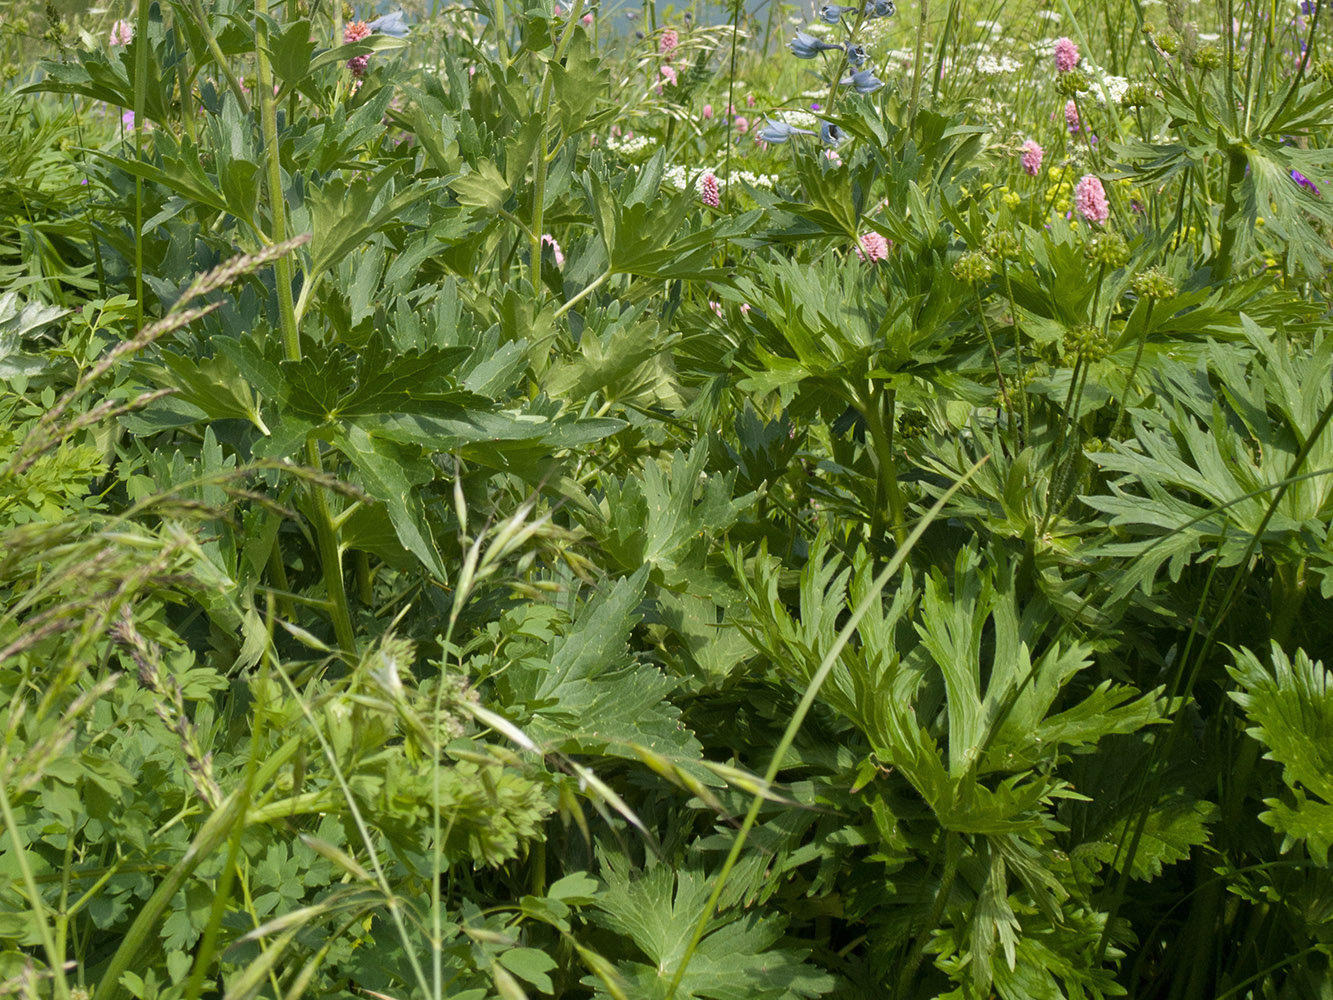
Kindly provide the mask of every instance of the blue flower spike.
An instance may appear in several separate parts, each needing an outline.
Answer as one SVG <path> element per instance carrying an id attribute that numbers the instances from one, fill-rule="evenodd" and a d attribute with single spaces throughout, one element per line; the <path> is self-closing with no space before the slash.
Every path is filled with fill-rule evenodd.
<path id="1" fill-rule="evenodd" d="M 818 18 L 828 24 L 835 25 L 839 23 L 841 18 L 846 14 L 855 12 L 858 8 L 849 6 L 844 6 L 835 4 L 826 3 L 820 6 L 818 13 Z"/>
<path id="2" fill-rule="evenodd" d="M 864 69 L 856 72 L 840 81 L 842 86 L 853 86 L 858 94 L 870 94 L 884 86 L 884 82 L 875 76 L 872 69 Z"/>
<path id="3" fill-rule="evenodd" d="M 757 137 L 767 143 L 772 144 L 781 144 L 786 142 L 795 135 L 815 135 L 815 131 L 793 127 L 785 122 L 765 119 L 766 125 L 757 131 Z"/>
<path id="4" fill-rule="evenodd" d="M 842 46 L 823 42 L 806 32 L 798 31 L 794 39 L 789 43 L 789 47 L 795 56 L 802 59 L 811 59 L 816 57 L 820 51 L 835 50 Z"/>
<path id="5" fill-rule="evenodd" d="M 404 12 L 400 10 L 377 18 L 369 22 L 367 26 L 372 33 L 378 33 L 397 38 L 405 38 L 409 32 L 409 27 L 405 20 Z"/>

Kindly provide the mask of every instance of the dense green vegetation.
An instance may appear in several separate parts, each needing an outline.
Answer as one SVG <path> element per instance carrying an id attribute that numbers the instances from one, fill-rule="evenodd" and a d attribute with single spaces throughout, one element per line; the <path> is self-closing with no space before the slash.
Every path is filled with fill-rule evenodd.
<path id="1" fill-rule="evenodd" d="M 1329 17 L 1317 4 L 1164 0 L 869 3 L 866 7 L 599 10 L 580 0 L 414 5 L 401 17 L 311 0 L 117 0 L 109 9 L 11 6 L 0 33 L 0 723 L 0 993 L 64 999 L 560 998 L 1333 998 L 1333 431 Z"/>

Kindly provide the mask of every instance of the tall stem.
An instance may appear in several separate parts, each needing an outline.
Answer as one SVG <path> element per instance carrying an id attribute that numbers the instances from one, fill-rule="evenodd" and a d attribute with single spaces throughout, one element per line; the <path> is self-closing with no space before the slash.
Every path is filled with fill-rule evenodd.
<path id="1" fill-rule="evenodd" d="M 1235 219 L 1238 208 L 1237 191 L 1243 180 L 1248 160 L 1241 148 L 1234 146 L 1228 151 L 1228 168 L 1222 215 L 1219 221 L 1221 236 L 1216 255 L 1216 280 L 1223 281 L 1229 279 L 1232 273 L 1234 248 L 1240 220 Z"/>
<path id="2" fill-rule="evenodd" d="M 530 235 L 530 282 L 533 296 L 540 302 L 542 232 L 543 228 L 545 188 L 549 163 L 549 152 L 547 128 L 554 78 L 550 68 L 551 64 L 559 64 L 577 27 L 584 5 L 584 0 L 576 0 L 568 17 L 564 31 L 557 44 L 550 63 L 545 67 L 541 95 L 535 113 L 542 115 L 543 128 L 535 150 L 532 222 Z M 498 5 L 503 0 L 496 0 Z"/>
<path id="3" fill-rule="evenodd" d="M 286 211 L 271 69 L 265 46 L 269 16 L 269 0 L 255 0 L 256 60 L 261 122 L 266 158 L 272 241 L 279 244 L 287 239 Z M 341 561 L 341 549 L 326 490 L 312 484 L 310 491 L 314 526 L 330 611 L 338 643 L 347 654 L 356 656 L 356 643 Z M 293 273 L 290 258 L 285 254 L 275 261 L 275 270 L 282 340 L 287 361 L 301 360 L 301 345 L 292 292 Z M 319 443 L 313 439 L 306 442 L 307 462 L 318 471 L 324 470 Z"/>
<path id="4" fill-rule="evenodd" d="M 914 123 L 919 101 L 924 53 L 924 42 L 928 19 L 928 0 L 919 0 L 919 16 L 913 66 L 912 91 L 907 118 L 907 127 L 910 129 Z"/>
<path id="5" fill-rule="evenodd" d="M 878 385 L 860 407 L 867 424 L 867 433 L 873 452 L 877 474 L 875 506 L 872 512 L 872 542 L 877 541 L 882 529 L 882 514 L 884 503 L 888 504 L 891 521 L 890 529 L 898 546 L 902 547 L 906 534 L 902 497 L 898 486 L 893 447 L 893 433 L 896 392 Z"/>

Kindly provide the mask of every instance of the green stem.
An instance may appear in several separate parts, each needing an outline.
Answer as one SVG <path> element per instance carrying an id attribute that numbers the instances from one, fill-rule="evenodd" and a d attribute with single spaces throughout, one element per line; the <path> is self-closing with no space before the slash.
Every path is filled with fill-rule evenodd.
<path id="1" fill-rule="evenodd" d="M 150 4 L 143 0 L 139 0 L 135 42 L 134 126 L 135 132 L 135 155 L 137 160 L 143 161 L 144 133 L 144 118 L 146 107 L 149 47 Z M 136 321 L 137 326 L 142 328 L 144 324 L 143 237 L 143 178 L 136 171 L 135 184 L 135 232 L 134 236 Z"/>
<path id="2" fill-rule="evenodd" d="M 207 48 L 227 81 L 229 87 L 236 98 L 242 114 L 248 114 L 250 105 L 240 81 L 233 72 L 213 33 L 209 20 L 200 0 L 191 0 L 191 11 L 198 26 L 205 39 Z"/>
<path id="3" fill-rule="evenodd" d="M 1112 426 L 1111 439 L 1115 439 L 1119 436 L 1126 413 L 1127 403 L 1144 350 L 1149 329 L 1154 304 L 1154 300 L 1148 299 L 1147 312 L 1144 319 L 1143 332 L 1138 344 L 1133 362 L 1127 378 L 1118 409 L 1117 417 Z"/>
<path id="4" fill-rule="evenodd" d="M 68 1000 L 70 993 L 64 970 L 64 954 L 58 951 L 47 920 L 47 908 L 35 881 L 28 859 L 28 848 L 21 841 L 21 832 L 13 812 L 6 787 L 5 775 L 8 771 L 9 758 L 7 750 L 0 758 L 0 812 L 10 839 L 10 854 L 14 859 L 24 884 L 40 938 L 54 979 L 56 995 L 61 1000 Z"/>
<path id="5" fill-rule="evenodd" d="M 893 450 L 894 413 L 896 402 L 896 391 L 877 386 L 866 401 L 858 406 L 867 423 L 867 434 L 870 440 L 877 472 L 876 500 L 872 515 L 872 544 L 877 543 L 882 531 L 882 505 L 887 500 L 891 521 L 890 529 L 897 545 L 902 546 L 906 532 L 903 501 L 897 480 L 896 463 Z"/>
<path id="6" fill-rule="evenodd" d="M 907 118 L 907 125 L 909 129 L 913 126 L 919 103 L 922 73 L 922 64 L 924 56 L 924 43 L 928 19 L 928 0 L 920 0 L 919 17 L 915 47 L 911 96 Z"/>
<path id="7" fill-rule="evenodd" d="M 612 272 L 608 269 L 579 292 L 558 308 L 553 315 L 556 320 L 565 314 L 604 283 L 610 276 Z"/>
<path id="8" fill-rule="evenodd" d="M 888 564 L 875 579 L 842 628 L 811 679 L 776 748 L 767 768 L 760 788 L 756 791 L 703 909 L 700 914 L 686 948 L 669 986 L 664 1000 L 673 999 L 713 915 L 719 899 L 755 823 L 767 792 L 772 786 L 802 724 L 824 683 L 836 664 L 843 650 L 874 602 L 879 601 L 884 586 L 896 574 L 919 539 L 958 489 L 965 484 L 987 459 L 983 458 L 971 468 L 939 498 L 898 549 Z"/>
<path id="9" fill-rule="evenodd" d="M 271 239 L 276 244 L 287 239 L 286 210 L 271 69 L 265 45 L 269 13 L 269 0 L 255 0 L 256 58 L 261 120 L 267 167 L 267 183 L 270 206 Z M 344 652 L 355 657 L 357 647 L 341 560 L 341 549 L 326 490 L 313 485 L 310 490 L 318 548 L 337 641 Z M 286 359 L 293 362 L 301 360 L 301 342 L 292 293 L 293 272 L 290 257 L 284 254 L 274 261 L 282 338 Z M 306 442 L 307 462 L 318 472 L 324 471 L 319 442 L 312 439 Z"/>
<path id="10" fill-rule="evenodd" d="M 542 89 L 536 112 L 542 115 L 543 125 L 540 138 L 536 145 L 534 168 L 532 223 L 530 234 L 530 283 L 533 296 L 540 300 L 541 239 L 543 227 L 545 190 L 548 166 L 548 120 L 554 82 L 550 64 L 559 64 L 578 24 L 584 5 L 584 0 L 575 0 L 563 33 L 557 44 L 551 60 L 544 69 Z M 497 6 L 503 0 L 496 0 Z"/>
<path id="11" fill-rule="evenodd" d="M 1294 563 L 1280 563 L 1275 566 L 1271 590 L 1272 623 L 1271 630 L 1271 640 L 1291 652 L 1291 634 L 1304 602 L 1308 590 L 1307 569 L 1307 560 L 1303 558 Z"/>
<path id="12" fill-rule="evenodd" d="M 1017 308 L 1006 260 L 1002 258 L 1000 264 L 1002 277 L 1005 285 L 1014 332 L 1018 389 L 1021 405 L 1021 421 L 1018 437 L 1020 448 L 1025 447 L 1030 419 L 1030 409 L 1027 388 L 1027 382 L 1023 355 L 1021 330 L 1019 325 Z"/>
<path id="13" fill-rule="evenodd" d="M 963 842 L 961 836 L 953 831 L 945 831 L 945 856 L 940 885 L 930 913 L 915 942 L 908 960 L 901 970 L 894 996 L 899 1000 L 908 996 L 909 987 L 924 958 L 926 949 L 944 914 L 957 874 L 962 855 Z"/>
<path id="14" fill-rule="evenodd" d="M 1242 220 L 1236 218 L 1238 207 L 1238 190 L 1244 178 L 1247 159 L 1242 149 L 1234 145 L 1228 152 L 1228 167 L 1222 215 L 1219 221 L 1221 236 L 1215 257 L 1217 281 L 1225 281 L 1230 278 L 1234 266 L 1233 255 L 1238 230 Z"/>

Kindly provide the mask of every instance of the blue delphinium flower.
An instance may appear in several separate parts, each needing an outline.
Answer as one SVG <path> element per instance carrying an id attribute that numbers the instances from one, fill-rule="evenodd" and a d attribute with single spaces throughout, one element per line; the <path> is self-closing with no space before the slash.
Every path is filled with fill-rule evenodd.
<path id="1" fill-rule="evenodd" d="M 797 128 L 785 122 L 775 121 L 771 119 L 765 119 L 766 124 L 756 133 L 758 138 L 769 144 L 779 144 L 787 142 L 793 135 L 816 135 L 812 130 Z"/>
<path id="2" fill-rule="evenodd" d="M 868 57 L 865 48 L 860 45 L 847 44 L 846 49 L 846 53 L 849 64 L 858 67 L 862 66 L 866 61 Z"/>
<path id="3" fill-rule="evenodd" d="M 818 13 L 819 19 L 829 24 L 838 24 L 840 20 L 845 14 L 855 12 L 857 7 L 844 6 L 835 4 L 826 3 L 820 6 Z"/>
<path id="4" fill-rule="evenodd" d="M 404 13 L 400 10 L 377 18 L 369 22 L 367 26 L 372 33 L 379 33 L 398 38 L 406 37 L 409 32 L 409 27 L 405 20 Z"/>
<path id="5" fill-rule="evenodd" d="M 822 123 L 820 135 L 823 143 L 831 147 L 835 147 L 841 144 L 846 138 L 846 133 L 838 126 L 832 123 L 826 121 Z"/>
<path id="6" fill-rule="evenodd" d="M 869 94 L 884 86 L 884 82 L 875 76 L 872 69 L 862 69 L 839 81 L 844 86 L 853 86 L 859 94 Z"/>
<path id="7" fill-rule="evenodd" d="M 896 7 L 893 0 L 869 0 L 866 6 L 866 16 L 874 18 L 890 17 L 896 15 Z"/>
<path id="8" fill-rule="evenodd" d="M 795 37 L 789 44 L 790 49 L 797 58 L 806 59 L 814 58 L 820 51 L 835 50 L 841 47 L 837 45 L 823 42 L 806 32 L 798 31 Z"/>

